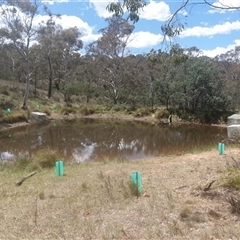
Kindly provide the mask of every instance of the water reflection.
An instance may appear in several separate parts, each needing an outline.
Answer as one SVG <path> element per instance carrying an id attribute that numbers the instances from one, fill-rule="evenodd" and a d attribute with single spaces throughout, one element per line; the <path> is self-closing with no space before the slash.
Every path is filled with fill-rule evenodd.
<path id="1" fill-rule="evenodd" d="M 75 162 L 80 163 L 87 161 L 92 158 L 92 156 L 96 147 L 97 147 L 97 144 L 95 143 L 93 143 L 90 145 L 83 144 L 79 147 L 77 147 L 73 149 L 72 158 Z"/>
<path id="2" fill-rule="evenodd" d="M 107 121 L 85 120 L 71 122 L 58 122 L 50 123 L 46 126 L 33 126 L 23 127 L 19 129 L 11 130 L 8 132 L 0 133 L 0 154 L 7 153 L 16 157 L 26 155 L 31 157 L 37 150 L 45 148 L 50 148 L 58 150 L 66 160 L 71 160 L 79 163 L 90 161 L 100 161 L 107 157 L 108 159 L 115 158 L 133 159 L 159 156 L 186 151 L 193 148 L 200 148 L 205 147 L 211 144 L 217 146 L 218 141 L 227 136 L 227 132 L 225 128 L 220 128 L 208 126 L 185 125 L 181 126 L 172 126 L 162 127 L 154 125 L 132 122 L 119 122 Z"/>
<path id="3" fill-rule="evenodd" d="M 9 152 L 2 152 L 0 155 L 0 161 L 11 160 L 15 159 L 15 155 Z"/>

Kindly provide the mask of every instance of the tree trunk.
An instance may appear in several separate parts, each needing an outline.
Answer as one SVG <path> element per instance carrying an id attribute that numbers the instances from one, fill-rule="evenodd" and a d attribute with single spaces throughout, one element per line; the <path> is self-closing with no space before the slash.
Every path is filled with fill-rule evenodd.
<path id="1" fill-rule="evenodd" d="M 50 56 L 48 56 L 49 72 L 50 70 L 49 77 L 49 83 L 48 94 L 48 98 L 51 98 L 52 92 L 52 66 Z"/>
<path id="2" fill-rule="evenodd" d="M 29 52 L 27 49 L 26 54 L 26 59 L 27 67 L 26 71 L 27 69 L 26 76 L 26 87 L 24 96 L 22 109 L 26 110 L 27 108 L 27 102 L 29 94 L 30 77 L 29 59 Z"/>
<path id="3" fill-rule="evenodd" d="M 37 75 L 36 68 L 34 72 L 35 72 L 34 76 L 35 74 L 34 79 L 35 77 L 34 82 L 34 94 L 36 99 L 37 93 Z"/>

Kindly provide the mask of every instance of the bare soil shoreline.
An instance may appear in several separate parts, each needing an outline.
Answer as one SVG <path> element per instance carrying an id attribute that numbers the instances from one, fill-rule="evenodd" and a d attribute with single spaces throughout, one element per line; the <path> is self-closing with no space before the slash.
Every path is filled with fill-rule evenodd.
<path id="1" fill-rule="evenodd" d="M 99 119 L 107 120 L 128 121 L 133 121 L 151 124 L 156 125 L 154 124 L 165 125 L 169 125 L 167 119 L 157 120 L 154 116 L 136 117 L 130 115 L 115 113 L 101 113 L 97 114 L 93 114 L 85 116 L 83 115 L 71 114 L 67 115 L 53 114 L 49 116 L 48 117 L 49 121 L 60 120 L 64 120 L 85 119 Z M 7 123 L 0 124 L 1 129 L 0 130 L 1 131 L 28 125 L 31 124 L 28 122 L 16 122 L 18 123 L 6 124 Z M 173 119 L 173 125 L 191 124 L 195 124 L 199 125 L 199 123 L 193 123 L 187 122 L 177 119 Z M 227 127 L 227 124 L 223 123 L 224 124 L 212 124 L 212 126 L 223 127 Z"/>

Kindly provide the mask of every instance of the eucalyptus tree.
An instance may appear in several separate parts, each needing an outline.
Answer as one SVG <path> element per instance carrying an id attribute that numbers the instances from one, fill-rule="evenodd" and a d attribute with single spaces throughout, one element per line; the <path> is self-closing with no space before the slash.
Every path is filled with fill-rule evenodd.
<path id="1" fill-rule="evenodd" d="M 108 26 L 100 30 L 101 36 L 98 40 L 90 44 L 87 49 L 87 54 L 93 57 L 96 66 L 98 71 L 98 80 L 105 92 L 105 97 L 113 101 L 114 105 L 118 102 L 119 98 L 119 90 L 121 87 L 121 85 L 125 79 L 124 77 L 126 71 L 125 58 L 127 54 L 127 45 L 130 37 L 134 29 L 134 26 L 128 23 L 128 21 L 120 17 L 114 16 L 106 19 Z"/>
<path id="2" fill-rule="evenodd" d="M 15 58 L 12 54 L 12 49 L 9 49 L 5 44 L 1 44 L 0 47 L 1 54 L 0 57 L 0 65 L 1 79 L 9 80 L 13 80 L 14 79 L 15 67 Z"/>
<path id="3" fill-rule="evenodd" d="M 97 101 L 99 101 L 98 96 L 99 98 L 99 89 L 97 85 L 97 80 L 99 75 L 97 65 L 96 67 L 95 57 L 94 57 L 87 55 L 83 55 L 76 68 L 75 73 L 76 77 L 78 81 L 77 85 L 79 90 L 79 94 L 86 97 L 86 102 L 88 103 L 94 96 Z"/>
<path id="4" fill-rule="evenodd" d="M 42 90 L 46 91 L 47 90 L 46 75 L 46 67 L 45 69 L 46 62 L 42 54 L 42 50 L 39 44 L 36 43 L 32 45 L 30 49 L 31 53 L 30 57 L 31 65 L 30 64 L 31 70 L 31 84 L 34 85 L 34 96 L 37 97 L 39 92 L 41 92 L 37 90 Z"/>
<path id="5" fill-rule="evenodd" d="M 18 0 L 1 0 L 1 19 L 4 24 L 1 30 L 4 34 L 6 41 L 11 42 L 25 63 L 26 86 L 24 95 L 22 108 L 25 109 L 27 108 L 27 102 L 29 94 L 29 89 L 31 76 L 30 65 L 30 48 L 31 42 L 35 39 L 37 31 L 35 24 L 34 26 L 34 21 L 38 16 L 40 10 L 42 9 L 47 10 L 41 0 L 26 0 L 22 1 Z"/>
<path id="6" fill-rule="evenodd" d="M 149 100 L 150 90 L 149 77 L 147 73 L 149 72 L 148 59 L 146 55 L 140 54 L 135 55 L 131 54 L 124 58 L 124 64 L 122 64 L 121 72 L 123 73 L 123 80 L 119 88 L 119 102 L 124 103 L 131 107 L 131 109 L 136 109 L 134 108 L 145 106 L 149 106 Z"/>
<path id="7" fill-rule="evenodd" d="M 219 55 L 215 57 L 216 64 L 218 65 L 219 69 L 220 72 L 222 76 L 226 81 L 225 91 L 231 96 L 232 100 L 232 105 L 233 109 L 239 109 L 240 105 L 240 68 L 239 70 L 240 62 L 240 47 L 238 46 L 233 49 L 230 50 L 223 54 Z"/>
<path id="8" fill-rule="evenodd" d="M 155 85 L 156 97 L 160 105 L 165 105 L 168 110 L 171 103 L 171 98 L 175 99 L 180 96 L 175 96 L 179 93 L 178 90 L 179 84 L 181 84 L 181 81 L 178 81 L 180 72 L 181 74 L 183 64 L 187 60 L 187 56 L 182 48 L 177 44 L 171 46 L 170 50 L 167 52 L 163 52 L 160 50 L 157 52 L 151 53 L 149 56 L 150 61 L 154 63 L 155 67 L 154 73 L 155 77 Z"/>
<path id="9" fill-rule="evenodd" d="M 217 67 L 213 60 L 204 56 L 200 57 L 193 57 L 189 57 L 185 64 L 184 69 L 184 77 L 181 85 L 179 86 L 178 91 L 182 93 L 182 99 L 178 100 L 178 104 L 188 113 L 192 114 L 196 119 L 206 122 L 217 121 L 223 113 L 229 108 L 229 97 L 224 93 L 225 82 L 220 75 Z"/>
<path id="10" fill-rule="evenodd" d="M 224 10 L 228 10 L 232 11 L 236 10 L 240 10 L 240 6 L 239 1 L 218 0 L 214 1 L 210 0 L 183 0 L 178 2 L 179 5 L 174 12 L 161 27 L 161 29 L 164 35 L 170 37 L 174 37 L 180 34 L 180 32 L 184 29 L 185 25 L 182 21 L 182 12 L 184 11 L 188 13 L 191 12 L 194 7 L 205 5 L 213 9 L 222 11 Z M 147 1 L 143 0 L 119 0 L 108 3 L 107 10 L 115 16 L 122 16 L 127 14 L 127 19 L 134 22 L 134 23 L 138 22 L 138 21 L 141 16 L 141 9 L 142 11 L 146 5 L 147 7 Z M 186 22 L 186 19 L 183 20 Z"/>
<path id="11" fill-rule="evenodd" d="M 46 62 L 46 74 L 49 81 L 48 90 L 48 98 L 51 98 L 53 82 L 58 90 L 60 90 L 60 82 L 64 80 L 64 86 L 70 79 L 70 72 L 73 71 L 73 66 L 71 63 L 74 58 L 80 56 L 78 52 L 82 47 L 82 41 L 78 38 L 80 37 L 80 33 L 76 27 L 72 28 L 64 29 L 59 25 L 56 24 L 52 16 L 46 23 L 41 25 L 38 31 L 38 40 L 41 50 L 40 54 Z"/>

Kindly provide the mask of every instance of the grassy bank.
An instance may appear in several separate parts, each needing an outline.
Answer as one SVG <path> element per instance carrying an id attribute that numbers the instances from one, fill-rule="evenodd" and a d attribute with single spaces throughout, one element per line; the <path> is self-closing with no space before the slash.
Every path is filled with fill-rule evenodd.
<path id="1" fill-rule="evenodd" d="M 240 236 L 239 223 L 239 214 L 238 209 L 234 209 L 230 199 L 238 199 L 238 191 L 234 189 L 233 180 L 238 173 L 239 149 L 228 149 L 224 155 L 218 155 L 217 150 L 179 156 L 171 156 L 138 161 L 107 161 L 100 163 L 73 165 L 69 164 L 65 166 L 65 174 L 62 178 L 55 176 L 55 168 L 35 168 L 39 172 L 23 182 L 22 186 L 15 186 L 17 181 L 31 172 L 34 168 L 13 166 L 9 167 L 1 166 L 0 177 L 0 239 L 236 239 Z M 132 171 L 138 171 L 142 172 L 143 192 L 140 198 L 136 196 L 132 188 L 130 177 Z"/>

